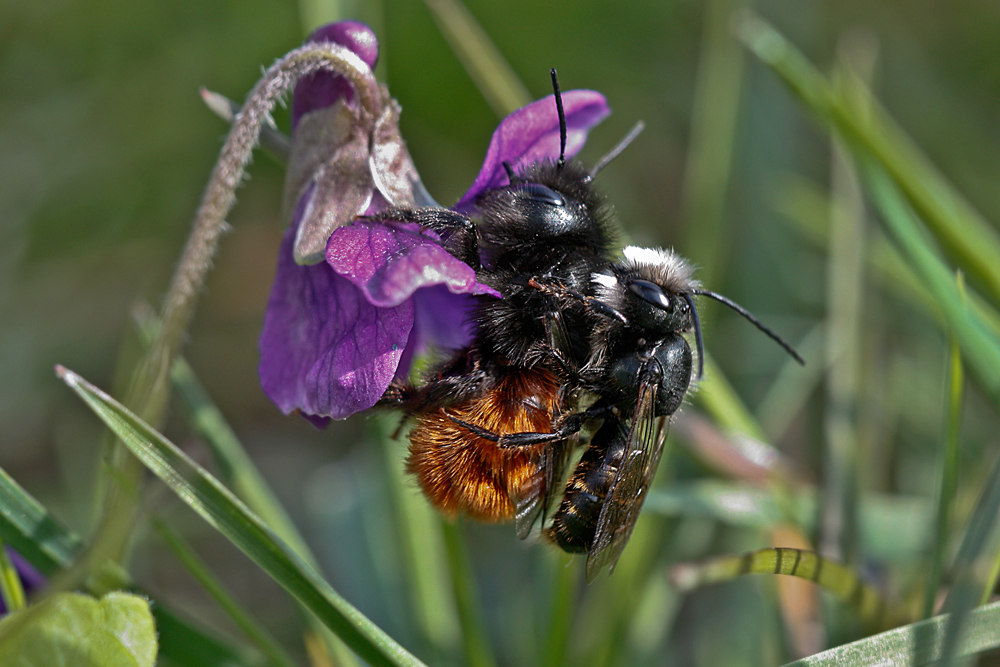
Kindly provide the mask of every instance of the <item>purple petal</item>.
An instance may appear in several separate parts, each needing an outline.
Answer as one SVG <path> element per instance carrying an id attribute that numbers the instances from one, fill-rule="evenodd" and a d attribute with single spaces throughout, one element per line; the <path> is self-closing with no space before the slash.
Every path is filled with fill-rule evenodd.
<path id="1" fill-rule="evenodd" d="M 508 183 L 508 177 L 502 163 L 508 162 L 515 168 L 544 159 L 558 160 L 560 150 L 559 121 L 554 96 L 550 95 L 515 111 L 504 119 L 494 133 L 482 168 L 470 189 L 454 207 L 459 210 L 468 209 L 482 191 L 500 187 Z M 603 95 L 594 91 L 574 90 L 562 94 L 567 126 L 566 157 L 572 157 L 582 148 L 589 130 L 606 117 L 610 110 Z"/>
<path id="2" fill-rule="evenodd" d="M 353 100 L 354 94 L 352 86 L 345 78 L 328 71 L 322 71 L 302 78 L 297 84 L 293 95 L 292 112 L 292 126 L 294 131 L 300 117 L 310 111 L 330 106 L 342 98 L 349 103 Z M 323 26 L 314 31 L 306 42 L 314 43 L 331 42 L 348 48 L 362 59 L 370 68 L 374 69 L 378 56 L 378 44 L 376 36 L 367 25 L 354 21 L 341 21 Z"/>
<path id="3" fill-rule="evenodd" d="M 292 225 L 286 233 L 280 252 L 277 273 L 270 297 L 260 343 L 261 359 L 259 370 L 263 389 L 285 414 L 298 410 L 309 415 L 341 419 L 373 406 L 383 394 L 395 375 L 414 322 L 414 305 L 410 300 L 390 308 L 374 307 L 351 282 L 335 273 L 326 262 L 310 266 L 300 266 L 294 263 L 291 250 L 296 229 Z"/>
<path id="4" fill-rule="evenodd" d="M 421 233 L 418 225 L 410 223 L 395 224 L 367 221 L 357 221 L 352 224 L 335 230 L 327 246 L 327 262 L 334 271 L 357 286 L 371 304 L 383 307 L 393 307 L 405 302 L 421 288 L 442 284 L 453 294 L 487 294 L 500 297 L 495 290 L 478 282 L 474 270 L 448 253 L 434 237 Z M 454 326 L 459 323 L 453 322 L 444 326 Z"/>
<path id="5" fill-rule="evenodd" d="M 413 299 L 415 307 L 415 323 L 410 339 L 418 352 L 424 352 L 428 344 L 432 344 L 439 349 L 454 350 L 462 349 L 470 344 L 474 333 L 475 325 L 472 320 L 473 310 L 478 302 L 471 294 L 455 294 L 442 285 L 420 290 L 415 293 Z"/>
<path id="6" fill-rule="evenodd" d="M 397 379 L 406 379 L 415 356 L 427 352 L 430 348 L 447 351 L 458 350 L 468 346 L 472 341 L 476 324 L 472 320 L 472 312 L 478 302 L 473 295 L 452 293 L 443 284 L 415 291 L 412 301 L 415 307 L 415 319 L 408 343 L 404 351 L 397 373 Z"/>

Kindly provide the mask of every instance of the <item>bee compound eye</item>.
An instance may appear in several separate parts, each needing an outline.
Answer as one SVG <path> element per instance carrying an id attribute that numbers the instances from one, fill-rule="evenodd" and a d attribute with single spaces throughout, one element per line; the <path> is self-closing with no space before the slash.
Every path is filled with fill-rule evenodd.
<path id="1" fill-rule="evenodd" d="M 565 206 L 565 200 L 560 194 L 548 187 L 537 183 L 525 183 L 518 186 L 517 190 L 524 193 L 529 199 L 555 207 L 561 207 Z"/>
<path id="2" fill-rule="evenodd" d="M 673 310 L 673 302 L 660 286 L 648 281 L 637 279 L 629 282 L 629 288 L 631 292 L 640 298 L 662 310 L 669 312 Z"/>

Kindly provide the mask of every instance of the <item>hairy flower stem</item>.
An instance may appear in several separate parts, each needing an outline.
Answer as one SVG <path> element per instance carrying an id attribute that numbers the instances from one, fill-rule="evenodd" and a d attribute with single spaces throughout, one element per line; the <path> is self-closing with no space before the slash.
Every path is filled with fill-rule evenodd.
<path id="1" fill-rule="evenodd" d="M 350 82 L 361 105 L 376 118 L 382 107 L 381 91 L 367 64 L 349 49 L 333 43 L 310 43 L 287 54 L 268 69 L 248 96 L 246 103 L 236 116 L 212 173 L 193 223 L 193 227 L 164 301 L 159 332 L 135 372 L 125 402 L 142 419 L 157 428 L 161 427 L 169 397 L 171 367 L 181 348 L 220 238 L 227 227 L 225 219 L 235 202 L 235 191 L 240 184 L 263 126 L 271 123 L 271 113 L 279 97 L 288 91 L 302 77 L 325 69 L 343 76 Z M 118 441 L 109 454 L 112 482 L 107 491 L 94 553 L 109 554 L 116 560 L 122 559 L 135 516 L 135 491 L 143 469 Z"/>

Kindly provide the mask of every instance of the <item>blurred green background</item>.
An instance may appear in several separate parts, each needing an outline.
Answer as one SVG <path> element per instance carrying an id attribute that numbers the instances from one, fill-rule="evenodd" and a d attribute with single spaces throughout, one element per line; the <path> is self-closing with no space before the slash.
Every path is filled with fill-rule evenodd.
<path id="1" fill-rule="evenodd" d="M 101 429 L 91 414 L 53 375 L 53 364 L 62 363 L 102 387 L 110 387 L 135 302 L 159 303 L 226 128 L 197 97 L 202 85 L 239 101 L 273 59 L 296 46 L 321 19 L 355 16 L 373 24 L 381 42 L 380 76 L 403 107 L 403 133 L 429 191 L 442 203 L 455 202 L 474 177 L 498 119 L 450 49 L 425 4 L 412 0 L 383 0 L 354 7 L 274 0 L 176 0 L 169 2 L 0 0 L 0 465 L 80 533 L 91 532 Z M 815 332 L 828 313 L 826 235 L 832 157 L 828 138 L 772 74 L 739 47 L 725 25 L 738 0 L 618 3 L 578 0 L 572 3 L 472 0 L 466 4 L 535 98 L 549 93 L 548 67 L 557 67 L 563 89 L 590 88 L 604 92 L 615 113 L 593 132 L 581 159 L 591 165 L 641 118 L 647 129 L 598 179 L 632 242 L 677 247 L 705 270 L 706 286 L 739 301 L 798 346 L 810 366 L 792 372 L 781 350 L 740 319 L 709 304 L 703 314 L 706 343 L 724 372 L 804 479 L 820 480 L 827 397 L 824 348 Z M 260 153 L 242 190 L 197 315 L 185 355 L 310 540 L 336 589 L 421 657 L 418 625 L 399 605 L 399 563 L 386 468 L 404 457 L 403 443 L 378 444 L 371 420 L 362 415 L 320 433 L 302 419 L 285 417 L 266 399 L 256 379 L 257 342 L 283 224 L 278 218 L 283 168 Z M 988 220 L 1000 220 L 1000 4 L 975 0 L 948 3 L 762 0 L 752 6 L 825 70 L 846 42 L 876 55 L 872 85 L 886 108 Z M 850 420 L 861 450 L 859 483 L 862 489 L 933 501 L 946 409 L 947 337 L 912 293 L 873 269 L 861 281 L 859 377 L 850 394 Z M 774 664 L 791 656 L 773 628 L 780 624 L 768 584 L 740 581 L 683 598 L 617 591 L 614 578 L 579 591 L 578 638 L 584 651 L 588 624 L 601 623 L 599 600 L 646 606 L 639 621 L 620 630 L 621 664 Z M 531 665 L 544 640 L 544 600 L 554 571 L 547 547 L 517 541 L 510 526 L 464 526 L 501 664 Z M 280 589 L 190 514 L 190 535 L 200 552 L 254 613 L 294 645 L 295 612 Z M 229 625 L 152 536 L 139 540 L 132 564 L 139 580 L 227 632 Z M 708 519 L 672 517 L 657 559 L 672 560 L 767 546 L 759 531 L 726 527 Z M 970 384 L 962 427 L 963 475 L 979 480 L 996 454 L 1000 431 L 995 407 Z M 694 480 L 713 471 L 698 456 L 684 455 L 671 474 Z M 208 457 L 178 419 L 165 432 L 201 460 Z M 892 564 L 877 567 L 915 567 L 915 553 L 899 547 Z M 872 223 L 862 235 L 876 248 L 882 232 Z"/>

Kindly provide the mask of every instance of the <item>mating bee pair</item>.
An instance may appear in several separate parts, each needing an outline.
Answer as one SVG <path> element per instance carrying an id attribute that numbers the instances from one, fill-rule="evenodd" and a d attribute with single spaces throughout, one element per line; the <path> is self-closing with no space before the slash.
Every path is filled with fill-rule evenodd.
<path id="1" fill-rule="evenodd" d="M 446 250 L 477 270 L 477 280 L 499 291 L 504 298 L 480 297 L 472 317 L 476 332 L 472 343 L 437 366 L 418 387 L 403 383 L 392 386 L 380 404 L 402 407 L 414 417 L 408 466 L 432 504 L 449 516 L 460 513 L 488 522 L 514 519 L 517 535 L 522 538 L 563 494 L 544 534 L 565 551 L 587 553 L 587 578 L 592 580 L 605 565 L 614 566 L 630 536 L 661 455 L 667 424 L 703 367 L 702 339 L 694 297 L 703 294 L 733 307 L 800 360 L 790 346 L 732 301 L 699 287 L 687 262 L 671 251 L 626 246 L 620 259 L 612 259 L 615 233 L 610 213 L 592 186 L 593 177 L 631 138 L 627 139 L 592 170 L 565 160 L 566 122 L 555 70 L 551 71 L 560 125 L 559 160 L 537 162 L 517 171 L 505 164 L 510 184 L 483 193 L 476 202 L 479 220 L 445 209 L 387 210 L 376 217 L 382 221 L 416 222 L 441 234 Z M 589 436 L 587 447 L 567 483 L 562 475 L 574 446 Z M 682 334 L 693 332 L 698 354 L 694 354 Z"/>

